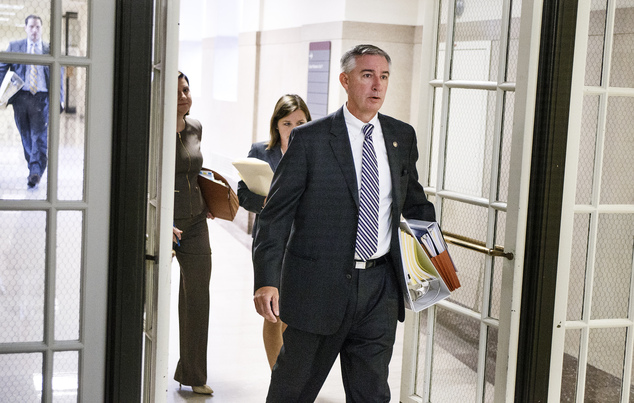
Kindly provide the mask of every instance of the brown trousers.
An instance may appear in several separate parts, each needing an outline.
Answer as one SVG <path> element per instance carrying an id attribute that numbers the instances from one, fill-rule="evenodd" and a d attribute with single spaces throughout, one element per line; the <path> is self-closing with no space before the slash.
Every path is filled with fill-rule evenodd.
<path id="1" fill-rule="evenodd" d="M 205 214 L 201 214 L 191 219 L 175 220 L 175 226 L 183 231 L 180 246 L 173 244 L 180 267 L 179 315 L 180 358 L 176 368 L 174 379 L 183 385 L 198 386 L 205 385 L 207 381 L 207 353 L 210 299 L 209 294 L 209 288 L 211 272 L 211 250 L 209 240 L 209 234 Z"/>

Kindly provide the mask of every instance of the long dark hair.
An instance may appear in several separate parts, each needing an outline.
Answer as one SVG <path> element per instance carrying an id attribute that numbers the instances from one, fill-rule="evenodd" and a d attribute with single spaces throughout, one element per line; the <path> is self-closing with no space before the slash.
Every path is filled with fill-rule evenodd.
<path id="1" fill-rule="evenodd" d="M 303 111 L 306 117 L 307 122 L 311 121 L 311 116 L 307 106 L 303 99 L 299 95 L 293 94 L 285 94 L 276 103 L 273 114 L 270 121 L 270 139 L 266 149 L 270 149 L 280 142 L 280 135 L 277 126 L 280 120 L 299 109 Z"/>

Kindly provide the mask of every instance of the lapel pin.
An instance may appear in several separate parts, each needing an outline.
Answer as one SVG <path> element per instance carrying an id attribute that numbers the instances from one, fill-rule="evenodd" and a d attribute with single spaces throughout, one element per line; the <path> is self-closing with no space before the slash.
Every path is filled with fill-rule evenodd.
<path id="1" fill-rule="evenodd" d="M 393 143 L 394 148 L 395 147 L 399 146 L 398 145 L 398 144 L 395 140 Z"/>

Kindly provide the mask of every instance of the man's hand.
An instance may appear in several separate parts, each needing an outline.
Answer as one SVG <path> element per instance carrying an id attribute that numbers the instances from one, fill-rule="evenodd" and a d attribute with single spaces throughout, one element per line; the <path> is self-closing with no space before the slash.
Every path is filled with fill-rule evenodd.
<path id="1" fill-rule="evenodd" d="M 254 295 L 254 302 L 256 310 L 259 314 L 267 320 L 273 323 L 277 323 L 277 316 L 279 316 L 279 293 L 277 287 L 265 286 L 257 289 Z"/>

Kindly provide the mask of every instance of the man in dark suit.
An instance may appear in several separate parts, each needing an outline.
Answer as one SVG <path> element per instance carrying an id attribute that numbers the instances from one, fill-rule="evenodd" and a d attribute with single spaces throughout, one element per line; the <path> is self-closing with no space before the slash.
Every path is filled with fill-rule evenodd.
<path id="1" fill-rule="evenodd" d="M 29 170 L 27 184 L 29 188 L 35 187 L 39 182 L 46 168 L 48 159 L 47 155 L 50 77 L 48 65 L 35 65 L 0 63 L 0 83 L 3 80 L 8 70 L 14 71 L 24 82 L 24 87 L 7 102 L 13 105 L 14 115 L 17 128 L 20 133 L 25 157 Z M 29 15 L 25 20 L 25 30 L 28 38 L 11 42 L 6 52 L 14 52 L 36 54 L 50 54 L 50 45 L 42 41 L 42 21 L 40 17 L 35 15 Z M 61 111 L 63 109 L 63 85 L 60 94 Z"/>
<path id="2" fill-rule="evenodd" d="M 289 325 L 284 334 L 284 344 L 273 370 L 267 402 L 314 402 L 336 358 L 340 355 L 344 387 L 348 402 L 389 402 L 388 367 L 395 339 L 397 320 L 404 320 L 404 305 L 402 293 L 406 286 L 402 274 L 398 235 L 400 217 L 435 221 L 435 212 L 418 181 L 416 163 L 418 156 L 415 131 L 410 125 L 378 113 L 384 101 L 390 74 L 390 58 L 383 50 L 371 45 L 359 45 L 342 55 L 340 80 L 348 95 L 347 103 L 335 113 L 293 129 L 291 144 L 276 170 L 267 202 L 259 218 L 259 227 L 254 242 L 254 303 L 259 314 L 274 323 L 279 318 Z"/>

